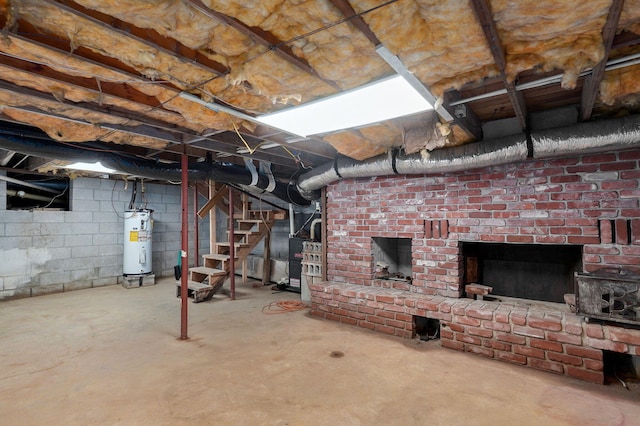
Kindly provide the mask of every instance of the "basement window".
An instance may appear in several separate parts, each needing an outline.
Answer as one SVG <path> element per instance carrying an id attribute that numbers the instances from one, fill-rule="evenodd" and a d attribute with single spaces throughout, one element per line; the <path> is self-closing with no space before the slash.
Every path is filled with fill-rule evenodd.
<path id="1" fill-rule="evenodd" d="M 0 175 L 1 183 L 6 185 L 6 210 L 51 210 L 66 211 L 70 210 L 69 205 L 70 179 L 66 177 L 38 174 L 17 173 L 7 172 L 5 179 Z"/>

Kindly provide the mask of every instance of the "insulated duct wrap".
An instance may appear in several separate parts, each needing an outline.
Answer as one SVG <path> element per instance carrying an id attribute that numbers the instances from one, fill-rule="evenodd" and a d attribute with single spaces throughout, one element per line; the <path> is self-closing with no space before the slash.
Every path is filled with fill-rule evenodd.
<path id="1" fill-rule="evenodd" d="M 394 152 L 392 150 L 386 154 L 362 161 L 357 161 L 350 158 L 341 158 L 337 160 L 337 169 L 340 176 L 345 179 L 349 178 L 381 176 L 391 175 L 394 174 L 393 163 L 393 158 Z"/>
<path id="2" fill-rule="evenodd" d="M 177 163 L 162 163 L 150 160 L 146 160 L 107 151 L 93 151 L 48 140 L 11 135 L 0 135 L 0 148 L 28 155 L 68 161 L 100 162 L 104 166 L 130 175 L 165 181 L 170 180 L 181 181 L 181 166 Z M 217 182 L 251 186 L 256 179 L 245 167 L 229 163 L 215 163 L 209 164 L 190 164 L 188 172 L 190 180 L 197 181 L 213 180 Z M 268 176 L 258 172 L 257 181 L 253 187 L 263 190 L 274 188 L 270 192 L 275 196 L 285 201 L 300 205 L 309 205 L 310 201 L 299 193 L 294 185 L 288 185 L 276 180 L 275 187 Z"/>
<path id="3" fill-rule="evenodd" d="M 434 151 L 424 157 L 419 153 L 406 156 L 401 156 L 393 152 L 364 161 L 358 161 L 351 159 L 341 159 L 333 163 L 326 164 L 302 175 L 298 181 L 298 187 L 303 194 L 314 191 L 342 178 L 351 178 L 381 176 L 397 174 L 425 174 L 450 172 L 502 164 L 526 160 L 528 153 L 526 137 L 523 133 L 514 136 Z"/>
<path id="4" fill-rule="evenodd" d="M 563 156 L 579 153 L 588 153 L 599 152 L 607 150 L 629 148 L 640 144 L 640 115 L 634 115 L 611 120 L 581 123 L 577 125 L 536 132 L 532 132 L 531 137 L 533 145 L 534 158 L 538 159 Z"/>
<path id="5" fill-rule="evenodd" d="M 298 189 L 302 195 L 308 197 L 316 191 L 330 184 L 331 183 L 340 179 L 332 161 L 321 165 L 300 176 L 298 180 Z"/>
<path id="6" fill-rule="evenodd" d="M 474 143 L 430 152 L 425 156 L 418 154 L 406 156 L 399 156 L 396 160 L 396 170 L 398 174 L 427 174 L 452 172 L 498 165 L 527 160 L 528 151 L 525 134 L 516 135 L 494 140 Z"/>

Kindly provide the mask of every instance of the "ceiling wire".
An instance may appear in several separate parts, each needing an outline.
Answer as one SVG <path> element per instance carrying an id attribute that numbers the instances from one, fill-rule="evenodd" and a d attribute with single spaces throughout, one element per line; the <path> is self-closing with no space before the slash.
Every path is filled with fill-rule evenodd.
<path id="1" fill-rule="evenodd" d="M 311 36 L 329 29 L 358 17 L 361 17 L 374 11 L 397 2 L 399 0 L 389 0 L 379 5 L 331 23 L 284 41 L 268 46 L 266 50 L 248 59 L 243 63 L 249 63 L 270 52 L 278 48 L 292 43 L 299 40 L 307 38 Z M 204 82 L 193 87 L 193 88 L 201 91 L 214 99 L 219 99 L 218 97 L 207 92 L 200 87 L 208 82 Z M 232 106 L 234 105 L 230 104 L 228 105 Z"/>
<path id="2" fill-rule="evenodd" d="M 277 48 L 311 36 L 341 24 L 357 17 L 360 17 L 367 14 L 379 9 L 385 7 L 398 1 L 399 0 L 390 0 L 386 2 L 350 16 L 326 25 L 317 29 L 313 30 L 301 35 L 292 38 L 286 41 L 283 41 L 269 47 L 269 50 L 273 50 Z"/>

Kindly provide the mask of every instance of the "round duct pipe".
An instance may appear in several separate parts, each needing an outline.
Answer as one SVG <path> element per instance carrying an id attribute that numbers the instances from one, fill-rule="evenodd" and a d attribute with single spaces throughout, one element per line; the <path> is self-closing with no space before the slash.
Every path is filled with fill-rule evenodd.
<path id="1" fill-rule="evenodd" d="M 532 132 L 531 137 L 533 148 L 533 157 L 537 159 L 556 157 L 579 153 L 582 154 L 600 152 L 615 149 L 623 149 L 637 146 L 640 142 L 640 115 L 633 115 L 615 119 L 581 123 L 577 125 L 546 130 L 539 132 Z"/>
<path id="2" fill-rule="evenodd" d="M 421 174 L 442 173 L 502 164 L 525 160 L 528 153 L 526 135 L 520 134 L 491 141 L 487 141 L 433 151 L 426 156 L 419 153 L 410 155 L 401 155 L 396 151 L 392 151 L 386 154 L 363 161 L 359 161 L 347 158 L 340 158 L 335 161 L 316 168 L 300 176 L 298 183 L 298 187 L 302 195 L 309 194 L 333 182 L 343 178 L 349 178 L 383 176 L 397 174 Z"/>
<path id="3" fill-rule="evenodd" d="M 13 135 L 2 134 L 0 138 L 0 148 L 28 155 L 67 161 L 101 162 L 104 166 L 130 175 L 165 181 L 170 180 L 181 181 L 181 166 L 177 163 L 165 164 L 150 160 L 145 160 L 117 153 L 92 151 L 47 140 Z M 310 200 L 302 196 L 295 185 L 276 181 L 263 173 L 253 173 L 242 166 L 230 163 L 191 164 L 188 171 L 190 180 L 197 181 L 213 180 L 217 182 L 243 185 L 261 190 L 266 191 L 287 202 L 305 206 L 310 204 Z"/>
<path id="4" fill-rule="evenodd" d="M 432 151 L 425 156 L 420 154 L 404 155 L 393 152 L 363 161 L 341 158 L 331 163 L 327 163 L 300 176 L 297 184 L 301 195 L 308 197 L 324 186 L 344 178 L 356 178 L 402 174 L 428 174 L 452 172 L 511 163 L 525 160 L 530 156 L 537 159 L 598 152 L 635 147 L 640 145 L 640 114 L 615 119 L 580 123 L 564 127 L 530 132 L 532 156 L 529 152 L 526 133 L 522 133 L 502 138 Z"/>

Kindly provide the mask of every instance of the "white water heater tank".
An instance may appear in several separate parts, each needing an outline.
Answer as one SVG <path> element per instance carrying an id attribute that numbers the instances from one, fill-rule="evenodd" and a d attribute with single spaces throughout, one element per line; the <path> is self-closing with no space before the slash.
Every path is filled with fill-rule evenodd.
<path id="1" fill-rule="evenodd" d="M 124 225 L 124 247 L 123 270 L 123 275 L 129 275 L 150 274 L 152 271 L 152 234 L 153 222 L 152 215 L 153 211 L 146 209 L 125 210 Z"/>

